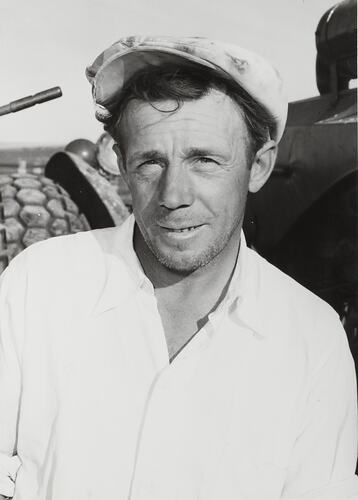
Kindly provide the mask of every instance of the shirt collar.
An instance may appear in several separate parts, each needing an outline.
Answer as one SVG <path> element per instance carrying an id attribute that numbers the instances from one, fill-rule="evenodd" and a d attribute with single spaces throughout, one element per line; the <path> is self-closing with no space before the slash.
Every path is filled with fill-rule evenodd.
<path id="1" fill-rule="evenodd" d="M 119 228 L 113 228 L 114 237 L 107 246 L 105 251 L 106 255 L 105 272 L 106 278 L 95 309 L 98 314 L 118 306 L 129 292 L 141 288 L 153 292 L 153 286 L 145 274 L 133 246 L 133 237 L 135 221 L 134 215 L 132 213 Z M 262 317 L 259 313 L 259 269 L 251 254 L 252 250 L 248 249 L 243 231 L 241 231 L 240 250 L 232 279 L 227 294 L 220 307 L 227 307 L 232 318 L 239 323 L 249 328 L 257 338 L 266 337 Z M 125 287 L 123 281 L 123 267 L 128 274 L 128 280 Z"/>
<path id="2" fill-rule="evenodd" d="M 134 216 L 131 215 L 118 227 L 107 229 L 102 229 L 98 231 L 93 231 L 92 234 L 97 241 L 100 251 L 104 257 L 102 271 L 103 277 L 99 295 L 93 311 L 95 315 L 103 313 L 116 307 L 120 304 L 143 283 L 146 278 L 133 247 Z"/>
<path id="3" fill-rule="evenodd" d="M 263 310 L 264 304 L 260 304 L 260 297 L 262 290 L 262 285 L 259 278 L 260 273 L 257 261 L 254 257 L 254 251 L 247 247 L 246 239 L 243 231 L 241 230 L 239 254 L 233 276 L 226 296 L 224 301 L 226 301 L 232 318 L 237 322 L 249 328 L 257 339 L 266 337 L 266 330 L 263 320 Z"/>

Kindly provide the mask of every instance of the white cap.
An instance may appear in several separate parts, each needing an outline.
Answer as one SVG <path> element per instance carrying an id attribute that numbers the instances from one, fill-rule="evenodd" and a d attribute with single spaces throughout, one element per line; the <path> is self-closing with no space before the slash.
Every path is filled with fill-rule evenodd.
<path id="1" fill-rule="evenodd" d="M 86 69 L 86 75 L 92 86 L 97 118 L 104 123 L 109 123 L 125 85 L 137 72 L 146 68 L 161 66 L 168 63 L 180 66 L 190 66 L 194 65 L 209 68 L 230 81 L 236 83 L 249 93 L 272 117 L 276 124 L 276 130 L 273 139 L 279 141 L 283 133 L 287 116 L 287 100 L 284 96 L 281 77 L 275 68 L 260 56 L 238 46 L 198 37 L 166 37 L 134 36 L 121 39 L 103 52 L 96 58 L 93 64 Z"/>

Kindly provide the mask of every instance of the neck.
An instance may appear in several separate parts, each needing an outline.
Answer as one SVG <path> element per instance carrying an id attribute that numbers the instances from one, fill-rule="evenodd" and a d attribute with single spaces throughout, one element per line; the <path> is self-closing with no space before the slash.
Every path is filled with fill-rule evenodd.
<path id="1" fill-rule="evenodd" d="M 229 285 L 236 264 L 240 243 L 240 234 L 241 226 L 236 229 L 225 248 L 213 259 L 208 264 L 193 271 L 185 273 L 175 271 L 166 267 L 160 263 L 149 248 L 136 225 L 134 233 L 134 247 L 145 273 L 158 293 L 165 288 L 167 292 L 183 298 L 187 301 L 210 295 L 219 299 L 224 295 Z"/>

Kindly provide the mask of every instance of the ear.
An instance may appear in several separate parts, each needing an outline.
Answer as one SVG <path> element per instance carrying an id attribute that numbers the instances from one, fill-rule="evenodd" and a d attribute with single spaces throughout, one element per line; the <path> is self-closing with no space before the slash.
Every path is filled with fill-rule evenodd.
<path id="1" fill-rule="evenodd" d="M 121 174 L 126 183 L 128 184 L 128 176 L 127 171 L 125 165 L 124 159 L 119 146 L 116 142 L 114 142 L 112 148 L 117 158 L 117 164 L 119 168 Z"/>
<path id="2" fill-rule="evenodd" d="M 260 190 L 262 186 L 266 183 L 273 169 L 276 160 L 277 154 L 277 145 L 275 141 L 269 139 L 264 145 L 256 154 L 250 171 L 249 188 L 250 192 L 254 193 Z"/>

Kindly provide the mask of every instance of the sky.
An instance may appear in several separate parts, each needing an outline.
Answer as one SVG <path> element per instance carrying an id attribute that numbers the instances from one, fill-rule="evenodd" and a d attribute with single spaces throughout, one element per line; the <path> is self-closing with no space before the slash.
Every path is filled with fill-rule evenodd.
<path id="1" fill-rule="evenodd" d="M 85 68 L 105 48 L 123 36 L 138 34 L 165 35 L 190 35 L 205 36 L 240 45 L 265 57 L 279 70 L 285 83 L 286 93 L 290 101 L 318 95 L 315 79 L 315 30 L 321 15 L 337 2 L 330 0 L 177 0 L 62 0 L 0 0 L 0 43 L 1 61 L 0 82 L 1 96 L 0 105 L 57 85 L 62 88 L 63 97 L 18 113 L 0 117 L 0 145 L 5 143 L 44 144 L 65 144 L 71 140 L 81 137 L 96 141 L 102 131 L 101 126 L 94 117 L 90 86 L 84 75 Z"/>

